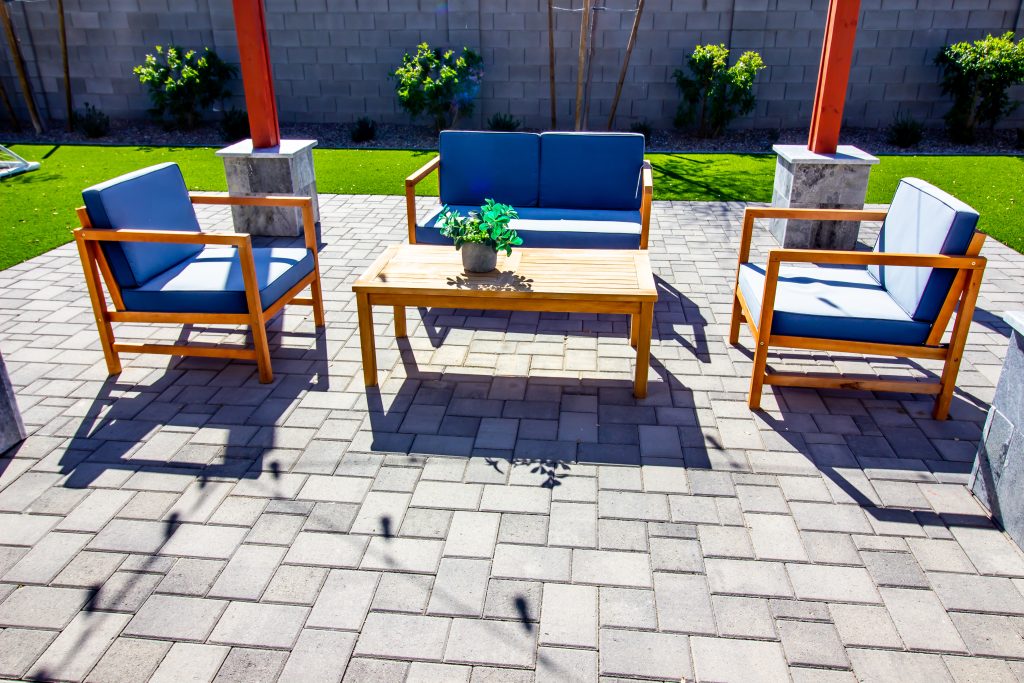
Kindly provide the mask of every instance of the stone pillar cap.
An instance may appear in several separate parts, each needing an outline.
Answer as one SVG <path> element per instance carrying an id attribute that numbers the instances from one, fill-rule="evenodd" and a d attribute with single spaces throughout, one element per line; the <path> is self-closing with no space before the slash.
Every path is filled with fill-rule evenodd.
<path id="1" fill-rule="evenodd" d="M 289 158 L 318 145 L 318 140 L 290 140 L 282 139 L 279 145 L 268 148 L 253 148 L 252 139 L 246 139 L 217 151 L 216 155 L 220 157 L 239 157 L 244 156 L 277 157 Z"/>
<path id="2" fill-rule="evenodd" d="M 835 154 L 820 154 L 810 151 L 808 147 L 803 145 L 774 145 L 772 149 L 783 159 L 792 164 L 830 164 L 873 165 L 879 163 L 879 159 L 851 145 L 839 145 Z"/>

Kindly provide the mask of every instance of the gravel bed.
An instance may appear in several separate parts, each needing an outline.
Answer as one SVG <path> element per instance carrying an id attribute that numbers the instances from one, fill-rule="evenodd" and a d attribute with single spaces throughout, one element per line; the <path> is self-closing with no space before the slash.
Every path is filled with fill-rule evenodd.
<path id="1" fill-rule="evenodd" d="M 78 132 L 70 132 L 55 126 L 38 136 L 30 129 L 17 132 L 0 126 L 0 141 L 7 143 L 141 145 L 172 146 L 222 146 L 227 144 L 216 125 L 205 125 L 190 131 L 167 131 L 157 125 L 143 121 L 113 121 L 109 135 L 99 138 L 88 138 Z M 740 129 L 729 131 L 716 139 L 702 139 L 686 133 L 670 129 L 653 131 L 648 146 L 649 151 L 748 153 L 768 153 L 774 144 L 806 144 L 807 135 L 806 129 Z M 840 142 L 853 145 L 875 154 L 1019 154 L 1017 130 L 1002 130 L 981 135 L 977 144 L 967 145 L 952 143 L 942 130 L 927 130 L 921 145 L 908 149 L 898 148 L 887 141 L 886 130 L 851 128 L 843 131 Z M 281 133 L 286 138 L 317 139 L 321 148 L 410 149 L 436 149 L 437 136 L 429 126 L 379 124 L 376 139 L 365 143 L 353 143 L 350 137 L 352 124 L 284 124 Z"/>

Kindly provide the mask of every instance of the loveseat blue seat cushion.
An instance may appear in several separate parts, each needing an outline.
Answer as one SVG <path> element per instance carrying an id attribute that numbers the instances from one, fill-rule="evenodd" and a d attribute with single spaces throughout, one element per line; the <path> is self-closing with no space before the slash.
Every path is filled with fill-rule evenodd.
<path id="1" fill-rule="evenodd" d="M 442 131 L 439 137 L 440 166 L 439 171 L 440 199 L 443 204 L 480 206 L 487 198 L 519 208 L 537 206 L 540 157 L 540 135 L 528 133 L 464 131 Z"/>
<path id="2" fill-rule="evenodd" d="M 638 249 L 640 245 L 641 219 L 639 211 L 594 210 L 517 207 L 519 218 L 511 221 L 510 225 L 523 240 L 523 247 L 549 248 Z M 451 245 L 452 240 L 442 235 L 437 227 L 440 214 L 440 209 L 416 228 L 416 241 L 422 244 Z M 465 205 L 456 205 L 449 207 L 465 216 L 472 211 L 479 211 L 479 206 Z"/>
<path id="3" fill-rule="evenodd" d="M 915 178 L 903 178 L 897 189 L 877 241 L 875 251 L 897 253 L 963 255 L 972 239 L 979 216 L 973 208 L 929 183 Z M 929 322 L 935 321 L 956 274 L 956 270 L 893 266 L 870 266 L 869 270 L 887 290 L 895 301 L 915 320 Z"/>
<path id="4" fill-rule="evenodd" d="M 898 304 L 867 269 L 838 267 L 809 267 L 782 264 L 780 268 L 771 332 L 777 335 L 895 344 L 917 345 L 926 340 L 931 328 L 929 323 L 916 321 Z M 747 263 L 740 266 L 739 285 L 755 324 L 759 324 L 765 276 L 764 265 Z"/>
<path id="5" fill-rule="evenodd" d="M 133 311 L 190 313 L 248 313 L 248 307 L 238 250 L 233 247 L 207 246 L 197 253 L 152 278 L 138 287 L 121 291 L 127 309 Z M 252 248 L 262 307 L 266 309 L 313 270 L 313 255 L 307 248 Z"/>
<path id="6" fill-rule="evenodd" d="M 163 163 L 129 173 L 85 189 L 82 193 L 86 209 L 93 227 L 101 229 L 133 229 L 191 231 L 198 232 L 200 227 L 179 167 L 174 163 Z M 102 246 L 114 277 L 121 287 L 135 287 L 201 251 L 202 245 L 159 243 L 116 243 L 104 242 Z"/>
<path id="7" fill-rule="evenodd" d="M 540 135 L 540 153 L 539 206 L 551 208 L 637 211 L 642 203 L 641 174 L 644 158 L 644 135 L 631 133 L 569 133 L 553 132 Z"/>

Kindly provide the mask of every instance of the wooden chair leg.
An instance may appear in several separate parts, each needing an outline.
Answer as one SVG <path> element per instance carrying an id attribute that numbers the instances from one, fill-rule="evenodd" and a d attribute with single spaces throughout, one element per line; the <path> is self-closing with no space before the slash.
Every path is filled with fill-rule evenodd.
<path id="1" fill-rule="evenodd" d="M 97 248 L 95 245 L 86 243 L 82 238 L 76 235 L 76 240 L 86 283 L 97 326 L 98 333 L 109 375 L 113 376 L 121 373 L 122 369 L 118 352 L 114 347 L 115 339 L 111 323 L 107 315 L 106 304 L 101 286 L 95 257 L 91 250 Z"/>
<path id="2" fill-rule="evenodd" d="M 251 315 L 252 321 L 250 324 L 256 356 L 259 376 L 260 383 L 269 383 L 273 381 L 273 374 L 266 328 L 266 323 L 261 313 Z"/>
<path id="3" fill-rule="evenodd" d="M 761 402 L 763 385 L 766 372 L 768 349 L 767 341 L 758 340 L 758 345 L 755 351 L 752 372 L 748 405 L 751 410 L 756 410 L 760 408 Z"/>
<path id="4" fill-rule="evenodd" d="M 321 328 L 325 326 L 325 317 L 322 292 L 322 288 L 318 274 L 310 286 L 313 302 L 314 321 L 317 328 Z"/>
<path id="5" fill-rule="evenodd" d="M 742 310 L 739 299 L 739 294 L 734 291 L 734 294 L 730 324 L 729 343 L 732 345 L 737 345 L 738 341 L 740 326 L 742 315 Z"/>
<path id="6" fill-rule="evenodd" d="M 973 316 L 977 297 L 979 293 L 983 270 L 971 270 L 956 317 L 940 381 L 941 389 L 936 399 L 933 409 L 933 419 L 944 421 L 948 416 L 956 381 L 966 344 L 966 339 Z"/>

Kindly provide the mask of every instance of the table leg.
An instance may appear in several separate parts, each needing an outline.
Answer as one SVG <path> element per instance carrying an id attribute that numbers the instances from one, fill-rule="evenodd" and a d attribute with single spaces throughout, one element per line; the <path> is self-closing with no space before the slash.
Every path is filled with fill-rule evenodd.
<path id="1" fill-rule="evenodd" d="M 376 362 L 374 329 L 373 325 L 372 308 L 368 295 L 363 293 L 357 293 L 356 298 L 363 369 L 365 386 L 376 386 L 378 382 Z"/>
<path id="2" fill-rule="evenodd" d="M 394 320 L 395 334 L 396 338 L 407 338 L 407 331 L 406 310 L 404 306 L 394 306 Z"/>
<path id="3" fill-rule="evenodd" d="M 630 314 L 630 336 L 629 338 L 631 347 L 636 348 L 638 341 L 639 314 Z"/>
<path id="4" fill-rule="evenodd" d="M 636 347 L 637 351 L 635 380 L 634 387 L 634 395 L 637 399 L 646 397 L 647 391 L 653 316 L 653 302 L 642 304 L 640 314 L 633 318 L 638 318 L 637 333 L 637 342 Z"/>

